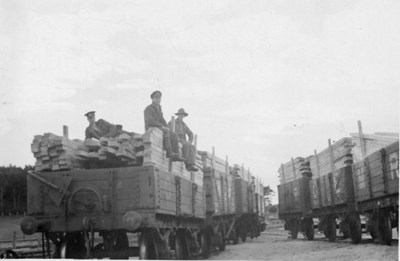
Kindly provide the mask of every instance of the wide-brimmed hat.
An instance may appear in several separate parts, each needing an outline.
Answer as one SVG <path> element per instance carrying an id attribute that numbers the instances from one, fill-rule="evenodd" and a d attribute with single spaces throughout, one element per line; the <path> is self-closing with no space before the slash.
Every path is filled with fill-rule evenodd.
<path id="1" fill-rule="evenodd" d="M 183 114 L 185 117 L 188 116 L 188 112 L 187 114 L 183 108 L 180 108 L 177 113 L 174 114 L 177 115 Z"/>

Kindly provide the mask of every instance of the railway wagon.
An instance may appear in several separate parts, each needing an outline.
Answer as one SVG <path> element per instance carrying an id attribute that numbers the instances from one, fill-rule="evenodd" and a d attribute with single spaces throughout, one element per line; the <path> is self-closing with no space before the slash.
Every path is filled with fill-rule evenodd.
<path id="1" fill-rule="evenodd" d="M 359 243 L 361 240 L 361 226 L 359 214 L 356 210 L 354 190 L 354 184 L 352 168 L 352 159 L 351 155 L 347 155 L 345 166 L 331 172 L 328 175 L 324 175 L 310 180 L 311 211 L 313 217 L 319 218 L 318 229 L 323 232 L 330 241 L 335 241 L 337 234 L 337 221 L 341 221 L 339 225 L 346 238 L 349 235 L 354 243 Z M 306 234 L 308 239 L 313 239 L 313 231 L 309 227 Z"/>
<path id="2" fill-rule="evenodd" d="M 207 254 L 207 235 L 203 229 L 205 217 L 205 197 L 202 182 L 202 172 L 195 173 L 189 178 L 185 175 L 178 175 L 177 172 L 165 170 L 162 166 L 155 166 L 149 162 L 149 166 L 141 166 L 110 168 L 80 169 L 72 169 L 64 171 L 31 172 L 28 177 L 28 216 L 21 222 L 21 229 L 25 234 L 44 233 L 48 241 L 54 243 L 55 249 L 52 257 L 59 258 L 126 258 L 137 255 L 142 259 L 170 259 L 173 252 L 177 259 L 189 259 L 192 252 Z M 162 135 L 161 131 L 153 130 L 148 133 L 148 146 L 152 146 Z M 131 233 L 140 233 L 138 246 L 130 246 L 127 235 Z M 179 169 L 181 163 L 169 162 L 169 169 Z M 194 176 L 201 176 L 200 182 Z M 47 247 L 49 256 L 51 247 Z"/>
<path id="3" fill-rule="evenodd" d="M 234 220 L 235 203 L 234 199 L 235 195 L 232 179 L 228 162 L 221 159 L 215 156 L 214 147 L 211 154 L 205 151 L 199 153 L 201 156 L 203 164 L 204 180 L 204 184 L 206 200 L 206 220 L 205 224 L 209 238 L 211 248 L 217 247 L 221 252 L 225 249 L 227 225 Z"/>
<path id="4" fill-rule="evenodd" d="M 248 235 L 251 238 L 257 237 L 260 235 L 261 225 L 258 216 L 256 204 L 255 184 L 251 177 L 250 172 L 243 169 L 243 167 L 239 168 L 237 164 L 235 164 L 232 171 L 233 175 L 234 175 L 235 189 L 236 212 L 235 225 L 236 232 L 238 237 L 244 242 L 245 242 Z"/>
<path id="5" fill-rule="evenodd" d="M 399 143 L 398 141 L 370 155 L 363 160 L 353 165 L 353 172 L 355 183 L 354 189 L 355 193 L 357 211 L 368 216 L 367 225 L 367 229 L 373 238 L 378 238 L 382 244 L 390 245 L 392 238 L 392 228 L 397 227 L 399 222 L 398 215 L 399 211 L 398 207 L 399 183 Z"/>
<path id="6" fill-rule="evenodd" d="M 289 230 L 293 239 L 297 238 L 299 230 L 307 232 L 308 238 L 313 238 L 314 232 L 311 237 L 311 225 L 313 231 L 312 214 L 310 196 L 310 187 L 311 173 L 305 161 L 302 163 L 304 167 L 302 168 L 301 177 L 282 184 L 278 185 L 278 197 L 279 205 L 278 203 L 279 218 L 285 220 L 285 230 Z"/>
<path id="7" fill-rule="evenodd" d="M 340 227 L 345 236 L 350 236 L 354 243 L 359 243 L 361 239 L 361 227 L 360 214 L 367 214 L 369 218 L 367 229 L 373 237 L 378 237 L 381 243 L 390 244 L 392 238 L 391 233 L 392 227 L 396 227 L 398 222 L 398 141 L 356 163 L 352 164 L 352 154 L 347 154 L 344 160 L 345 166 L 317 178 L 311 178 L 313 173 L 306 169 L 309 162 L 303 162 L 302 177 L 282 184 L 278 186 L 279 206 L 280 218 L 286 220 L 285 228 L 291 232 L 292 238 L 296 238 L 299 230 L 303 231 L 309 240 L 314 239 L 314 226 L 311 218 L 320 218 L 318 228 L 323 231 L 330 241 L 336 240 L 337 219 L 341 220 Z"/>
<path id="8" fill-rule="evenodd" d="M 261 181 L 262 180 L 260 180 L 256 178 L 255 181 L 255 198 L 256 208 L 256 212 L 258 216 L 258 223 L 260 231 L 260 232 L 264 230 L 265 230 L 265 210 L 264 191 L 264 187 Z"/>
<path id="9" fill-rule="evenodd" d="M 240 236 L 244 242 L 247 236 L 254 237 L 256 229 L 251 229 L 258 224 L 256 208 L 255 193 L 255 186 L 243 178 L 250 177 L 250 173 L 245 171 L 237 165 L 230 167 L 227 159 L 225 161 L 215 156 L 214 148 L 212 154 L 205 152 L 200 152 L 203 161 L 204 181 L 204 187 L 206 191 L 206 211 L 207 215 L 206 222 L 210 237 L 211 245 L 215 246 L 222 250 L 225 248 L 225 243 L 231 241 L 235 244 L 237 244 Z"/>

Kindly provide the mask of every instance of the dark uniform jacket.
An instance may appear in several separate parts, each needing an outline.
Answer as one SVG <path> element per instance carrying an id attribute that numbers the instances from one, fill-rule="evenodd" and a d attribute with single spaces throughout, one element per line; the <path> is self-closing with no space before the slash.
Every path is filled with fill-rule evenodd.
<path id="1" fill-rule="evenodd" d="M 86 139 L 94 138 L 99 139 L 102 137 L 113 137 L 118 134 L 117 127 L 117 126 L 106 121 L 102 119 L 100 119 L 95 122 L 95 126 L 91 126 L 87 127 L 85 131 L 85 135 Z"/>
<path id="2" fill-rule="evenodd" d="M 175 124 L 175 132 L 177 135 L 179 140 L 183 140 L 186 141 L 186 135 L 188 136 L 189 142 L 192 142 L 193 140 L 193 134 L 192 132 L 183 120 L 176 119 Z M 171 122 L 168 123 L 171 124 Z"/>
<path id="3" fill-rule="evenodd" d="M 146 107 L 144 111 L 145 128 L 146 132 L 150 127 L 161 127 L 163 126 L 168 127 L 168 126 L 163 116 L 162 110 L 160 105 L 159 105 L 152 103 Z"/>

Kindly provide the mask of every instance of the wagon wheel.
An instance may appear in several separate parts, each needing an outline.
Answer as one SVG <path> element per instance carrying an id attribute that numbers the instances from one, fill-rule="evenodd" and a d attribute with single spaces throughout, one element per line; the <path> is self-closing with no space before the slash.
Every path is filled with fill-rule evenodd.
<path id="1" fill-rule="evenodd" d="M 107 246 L 106 251 L 111 253 L 110 254 L 110 259 L 128 259 L 129 257 L 128 251 L 129 247 L 129 241 L 127 235 L 124 231 L 114 231 L 108 234 L 110 235 L 106 237 L 104 237 L 104 241 L 107 242 Z"/>
<path id="2" fill-rule="evenodd" d="M 244 221 L 243 224 L 239 227 L 239 231 L 240 237 L 242 242 L 245 242 L 246 241 L 247 233 L 247 225 Z"/>
<path id="3" fill-rule="evenodd" d="M 329 217 L 328 216 L 327 225 L 327 236 L 329 240 L 329 241 L 333 242 L 336 241 L 337 234 L 336 227 L 336 218 L 333 216 Z"/>
<path id="4" fill-rule="evenodd" d="M 252 224 L 250 226 L 250 232 L 249 230 L 250 234 L 250 238 L 253 239 L 255 236 L 255 226 L 256 225 Z"/>
<path id="5" fill-rule="evenodd" d="M 209 235 L 207 230 L 202 230 L 200 234 L 200 241 L 202 253 L 202 257 L 205 259 L 207 259 L 210 255 L 210 244 Z"/>
<path id="6" fill-rule="evenodd" d="M 353 243 L 357 244 L 361 242 L 362 235 L 361 224 L 360 218 L 358 214 L 354 214 L 349 217 L 349 231 L 350 237 Z"/>
<path id="7" fill-rule="evenodd" d="M 290 228 L 291 238 L 293 239 L 297 239 L 299 226 L 298 221 L 297 219 L 292 219 L 290 223 Z"/>
<path id="8" fill-rule="evenodd" d="M 187 244 L 187 240 L 185 240 L 185 236 L 184 231 L 179 231 L 176 233 L 175 240 L 175 252 L 176 260 L 185 260 L 189 259 L 189 253 Z"/>
<path id="9" fill-rule="evenodd" d="M 10 249 L 6 250 L 0 253 L 0 259 L 17 259 L 18 257 L 17 253 Z"/>
<path id="10" fill-rule="evenodd" d="M 314 238 L 314 224 L 312 218 L 306 218 L 304 221 L 304 229 L 306 237 L 309 240 L 313 240 Z"/>
<path id="11" fill-rule="evenodd" d="M 380 243 L 383 244 L 387 245 L 391 245 L 392 237 L 392 229 L 391 222 L 390 218 L 388 214 L 384 212 L 385 213 L 381 213 L 378 220 L 378 238 Z"/>
<path id="12" fill-rule="evenodd" d="M 79 232 L 74 232 L 76 233 L 67 233 L 66 235 L 63 239 L 61 244 L 61 248 L 60 255 L 61 259 L 71 258 L 78 259 L 82 259 L 86 257 L 86 251 L 85 242 L 83 234 Z"/>
<path id="13" fill-rule="evenodd" d="M 225 243 L 225 233 L 223 224 L 221 224 L 219 228 L 219 231 L 220 241 L 218 246 L 220 251 L 224 251 L 225 249 L 226 244 Z"/>
<path id="14" fill-rule="evenodd" d="M 231 233 L 231 234 L 233 238 L 232 237 L 233 244 L 238 244 L 239 240 L 238 232 L 236 228 L 234 228 Z"/>
<path id="15" fill-rule="evenodd" d="M 146 230 L 141 233 L 141 235 L 139 241 L 139 259 L 160 259 L 158 248 L 154 238 L 153 231 L 151 230 Z"/>

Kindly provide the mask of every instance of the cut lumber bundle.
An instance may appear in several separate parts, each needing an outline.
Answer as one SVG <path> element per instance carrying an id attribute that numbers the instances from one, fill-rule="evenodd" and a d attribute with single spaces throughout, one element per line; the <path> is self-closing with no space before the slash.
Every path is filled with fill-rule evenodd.
<path id="1" fill-rule="evenodd" d="M 306 161 L 306 159 L 301 157 L 295 157 L 297 158 L 292 158 L 289 162 L 282 164 L 278 171 L 279 175 L 280 183 L 283 184 L 290 181 L 294 180 L 300 177 L 301 177 L 301 175 L 300 171 L 302 166 Z"/>
<path id="2" fill-rule="evenodd" d="M 362 160 L 369 155 L 373 154 L 374 152 L 378 151 L 395 142 L 399 141 L 399 133 L 394 133 L 376 132 L 378 133 L 370 134 L 350 133 L 351 138 L 354 145 L 352 152 L 353 156 L 353 162 L 357 162 Z M 365 156 L 363 156 L 362 147 L 361 141 L 365 142 L 364 143 L 365 149 Z M 360 138 L 362 135 L 363 139 Z"/>
<path id="3" fill-rule="evenodd" d="M 313 179 L 324 176 L 346 166 L 350 161 L 357 162 L 362 161 L 363 159 L 389 145 L 399 141 L 399 133 L 391 133 L 379 132 L 372 134 L 364 134 L 360 131 L 359 133 L 350 133 L 350 137 L 345 137 L 332 144 L 329 143 L 328 147 L 318 153 L 315 151 L 313 156 L 311 156 L 304 158 L 299 157 L 281 166 L 278 172 L 279 172 L 280 184 L 291 181 L 300 177 L 300 169 L 302 164 L 309 163 Z"/>
<path id="4" fill-rule="evenodd" d="M 199 185 L 202 185 L 203 175 L 202 168 L 203 170 L 202 162 L 200 157 L 196 157 L 196 166 L 199 170 L 195 172 L 186 171 L 185 162 L 172 162 L 166 157 L 166 153 L 163 147 L 163 132 L 158 128 L 150 128 L 146 133 L 142 135 L 143 149 L 143 166 L 155 166 L 161 170 L 174 173 L 183 178 L 190 180 Z M 182 152 L 182 144 L 179 143 L 180 149 Z"/>
<path id="5" fill-rule="evenodd" d="M 122 166 L 141 165 L 142 158 L 142 153 L 135 151 L 143 148 L 143 142 L 140 141 L 141 137 L 123 134 L 116 138 L 101 138 L 99 141 L 91 139 L 83 141 L 81 140 L 70 140 L 65 137 L 56 135 L 51 133 L 46 133 L 43 135 L 36 135 L 31 145 L 31 149 L 36 159 L 35 170 L 38 171 L 65 170 L 75 168 L 102 167 L 115 167 Z"/>
<path id="6" fill-rule="evenodd" d="M 314 153 L 314 156 L 309 157 L 308 159 L 310 163 L 310 167 L 312 174 L 313 179 L 326 175 L 332 172 L 345 166 L 347 160 L 351 159 L 352 155 L 352 151 L 353 145 L 352 139 L 348 137 L 345 137 L 332 144 L 322 151 L 318 153 Z"/>
<path id="7" fill-rule="evenodd" d="M 138 134 L 129 135 L 124 133 L 114 138 L 109 138 L 103 137 L 99 140 L 89 139 L 84 141 L 84 149 L 78 151 L 77 156 L 79 158 L 87 161 L 91 163 L 90 167 L 109 167 L 132 166 L 137 166 L 142 164 L 142 153 L 138 153 L 143 147 L 142 136 Z"/>
<path id="8" fill-rule="evenodd" d="M 232 169 L 232 174 L 237 177 L 239 177 L 246 181 L 251 181 L 251 176 L 252 176 L 248 168 L 247 171 L 242 164 L 242 166 L 241 166 L 238 164 L 234 164 L 233 168 Z"/>
<path id="9" fill-rule="evenodd" d="M 31 150 L 36 158 L 35 169 L 37 171 L 44 171 L 59 170 L 68 169 L 73 167 L 80 168 L 84 166 L 84 163 L 75 157 L 77 150 L 83 148 L 83 141 L 79 140 L 70 140 L 64 137 L 60 136 L 50 133 L 46 133 L 42 135 L 36 135 L 31 145 Z"/>
<path id="10" fill-rule="evenodd" d="M 235 203 L 234 198 L 235 194 L 234 185 L 235 187 L 234 178 L 235 178 L 231 173 L 231 169 L 228 164 L 227 160 L 223 160 L 215 156 L 214 148 L 212 153 L 205 151 L 199 151 L 198 154 L 201 158 L 204 172 L 205 172 L 204 183 L 206 194 L 207 208 L 207 212 L 217 215 L 233 214 L 235 210 Z"/>
<path id="11" fill-rule="evenodd" d="M 200 170 L 196 172 L 187 172 L 184 162 L 170 162 L 166 156 L 163 147 L 163 134 L 161 130 L 157 128 L 150 128 L 150 130 L 143 135 L 137 134 L 129 135 L 124 133 L 114 138 L 107 138 L 103 137 L 99 140 L 89 139 L 84 141 L 78 140 L 69 140 L 68 138 L 49 133 L 42 135 L 36 135 L 31 145 L 31 149 L 36 159 L 35 171 L 65 170 L 75 168 L 101 168 L 131 166 L 155 166 L 162 170 L 175 173 L 178 175 L 201 185 L 203 178 L 203 166 L 201 156 L 197 154 L 196 167 Z M 179 148 L 182 149 L 181 143 Z"/>
<path id="12" fill-rule="evenodd" d="M 205 151 L 197 151 L 198 155 L 200 156 L 203 168 L 211 168 L 217 171 L 224 173 L 226 173 L 226 161 L 216 156 L 209 152 Z"/>

